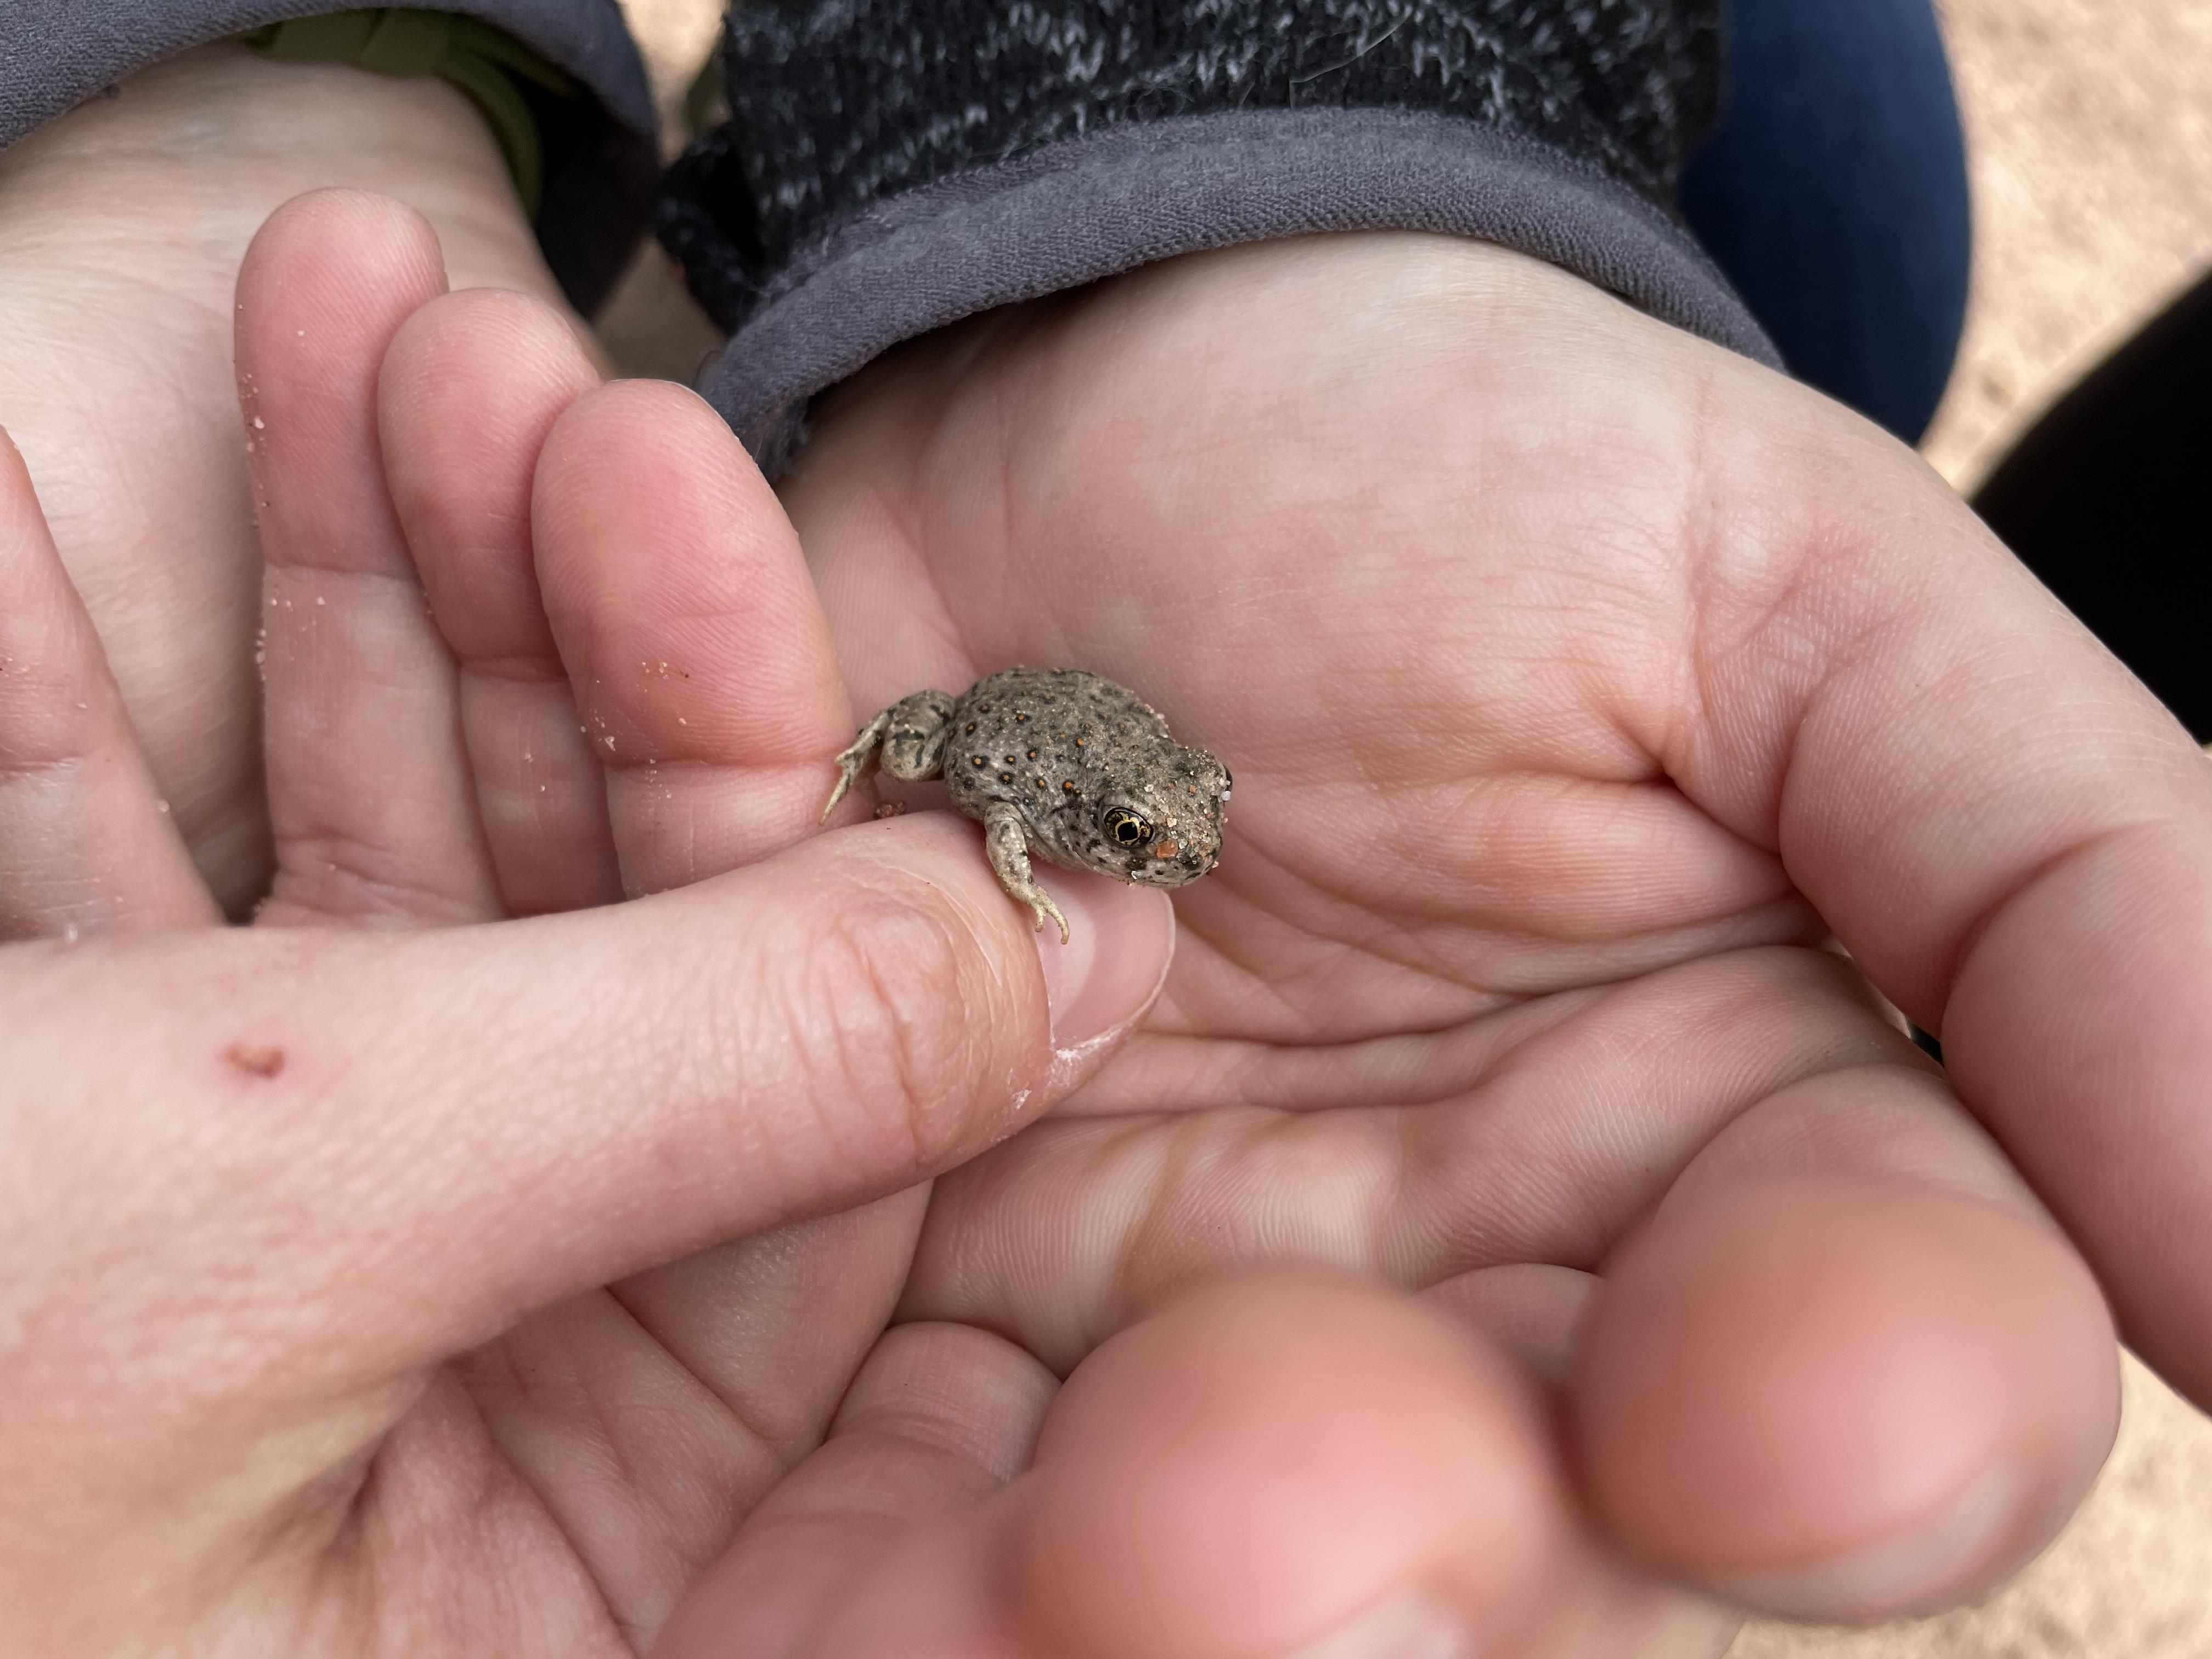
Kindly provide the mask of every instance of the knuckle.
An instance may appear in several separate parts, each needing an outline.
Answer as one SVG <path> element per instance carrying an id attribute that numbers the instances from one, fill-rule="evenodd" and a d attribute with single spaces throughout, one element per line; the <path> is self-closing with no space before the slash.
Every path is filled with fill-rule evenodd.
<path id="1" fill-rule="evenodd" d="M 480 920 L 475 896 L 457 885 L 453 872 L 431 858 L 414 859 L 349 824 L 334 823 L 281 833 L 276 838 L 277 870 L 270 896 L 289 915 L 348 921 L 377 918 L 453 925 Z"/>
<path id="2" fill-rule="evenodd" d="M 888 894 L 844 907 L 830 924 L 815 928 L 786 960 L 796 968 L 783 975 L 789 1027 L 801 1033 L 799 1057 L 811 1128 L 842 1143 L 842 1161 L 919 1177 L 957 1155 L 991 1089 L 1006 1091 L 1013 1067 L 999 1050 L 1005 1021 L 987 968 L 988 951 L 948 906 L 902 902 Z"/>

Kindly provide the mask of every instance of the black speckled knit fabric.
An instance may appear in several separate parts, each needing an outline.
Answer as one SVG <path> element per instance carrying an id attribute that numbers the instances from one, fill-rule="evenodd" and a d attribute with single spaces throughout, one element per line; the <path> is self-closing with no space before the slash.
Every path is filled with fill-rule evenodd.
<path id="1" fill-rule="evenodd" d="M 1118 125 L 1217 112 L 1328 107 L 1432 111 L 1531 137 L 1593 163 L 1655 201 L 1671 204 L 1682 160 L 1712 118 L 1718 78 L 1717 0 L 742 0 L 729 16 L 724 64 L 732 120 L 703 148 L 717 225 L 694 224 L 680 209 L 663 219 L 677 254 L 692 267 L 701 230 L 723 244 L 724 257 L 698 264 L 708 309 L 732 327 L 763 277 L 837 220 L 885 196 Z M 752 270 L 729 269 L 730 248 L 749 251 Z"/>
<path id="2" fill-rule="evenodd" d="M 731 120 L 693 146 L 664 186 L 658 228 L 704 307 L 737 337 L 702 387 L 764 458 L 788 458 L 806 398 L 898 339 L 977 311 L 1207 246 L 1321 230 L 1398 228 L 1486 236 L 1565 264 L 1658 314 L 1758 356 L 1771 349 L 1672 217 L 1679 169 L 1713 117 L 1719 77 L 1718 0 L 742 0 L 729 17 L 724 58 Z"/>

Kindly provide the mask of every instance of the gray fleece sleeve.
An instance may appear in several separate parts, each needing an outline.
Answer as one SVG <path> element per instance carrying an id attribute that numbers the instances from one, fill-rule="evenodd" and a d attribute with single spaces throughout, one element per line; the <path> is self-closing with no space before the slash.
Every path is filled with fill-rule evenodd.
<path id="1" fill-rule="evenodd" d="M 1311 232 L 1402 228 L 1483 238 L 1556 262 L 1661 318 L 1771 364 L 1778 360 L 1755 320 L 1679 222 L 1674 198 L 1682 161 L 1711 121 L 1719 80 L 1718 0 L 747 0 L 730 15 L 723 58 L 731 119 L 694 145 L 669 176 L 655 217 L 696 295 L 732 337 L 701 386 L 773 475 L 796 452 L 809 400 L 900 341 L 989 307 L 1058 291 L 1182 252 Z"/>
<path id="2" fill-rule="evenodd" d="M 642 66 L 615 0 L 434 0 L 428 9 L 471 15 L 504 31 L 582 85 L 589 97 L 550 104 L 535 112 L 544 157 L 544 181 L 536 223 L 549 264 L 574 304 L 588 312 L 608 293 L 646 223 L 657 166 L 653 114 Z M 0 0 L 0 149 L 132 72 L 190 48 L 291 18 L 351 9 L 342 0 L 318 5 L 311 0 Z"/>

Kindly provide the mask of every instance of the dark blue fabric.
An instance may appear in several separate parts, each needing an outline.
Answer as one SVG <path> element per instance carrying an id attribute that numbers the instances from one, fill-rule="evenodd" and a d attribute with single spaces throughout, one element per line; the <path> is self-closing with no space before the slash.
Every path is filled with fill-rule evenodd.
<path id="1" fill-rule="evenodd" d="M 1970 215 L 1964 148 L 1949 70 L 1930 0 L 1726 0 L 1727 74 L 1722 123 L 1685 173 L 1681 203 L 1691 228 L 1733 281 L 1797 376 L 1868 415 L 1910 442 L 1924 433 L 1950 376 L 1965 318 L 1970 264 Z"/>

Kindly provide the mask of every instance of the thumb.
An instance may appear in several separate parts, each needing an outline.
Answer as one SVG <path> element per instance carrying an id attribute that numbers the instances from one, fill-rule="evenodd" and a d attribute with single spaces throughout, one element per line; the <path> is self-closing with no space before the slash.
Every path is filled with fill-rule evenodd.
<path id="1" fill-rule="evenodd" d="M 149 934 L 65 948 L 25 945 L 0 957 L 0 1115 L 14 1121 L 26 1166 L 49 1174 L 9 1226 L 56 1269 L 25 1313 L 102 1328 L 162 1329 L 182 1307 L 206 1319 L 210 1284 L 240 1287 L 219 1303 L 277 1333 L 259 1345 L 298 1353 L 325 1382 L 428 1363 L 492 1337 L 532 1309 L 726 1239 L 861 1202 L 951 1168 L 1034 1119 L 1095 1068 L 1156 994 L 1173 943 L 1165 896 L 1079 877 L 1054 889 L 1085 948 L 1045 947 L 990 875 L 973 824 L 929 813 L 822 836 L 776 860 L 653 899 L 571 915 L 421 933 L 288 932 Z M 252 1328 L 220 1334 L 252 1347 Z"/>

